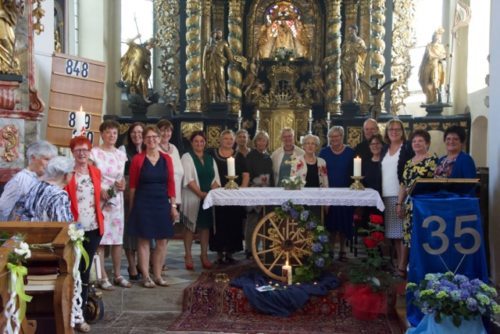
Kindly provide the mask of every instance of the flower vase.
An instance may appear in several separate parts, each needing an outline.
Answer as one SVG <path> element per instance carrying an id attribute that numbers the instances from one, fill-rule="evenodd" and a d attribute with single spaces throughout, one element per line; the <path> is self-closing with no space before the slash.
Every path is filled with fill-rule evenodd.
<path id="1" fill-rule="evenodd" d="M 344 292 L 344 298 L 351 307 L 353 316 L 357 319 L 362 320 L 373 320 L 382 315 L 387 314 L 387 295 L 382 292 L 374 292 L 368 284 L 355 284 L 347 283 Z"/>
<path id="2" fill-rule="evenodd" d="M 467 320 L 463 319 L 459 327 L 454 325 L 451 316 L 442 315 L 439 324 L 435 319 L 434 314 L 426 314 L 420 322 L 417 327 L 409 328 L 406 332 L 406 334 L 417 334 L 430 333 L 441 334 L 439 333 L 448 334 L 485 334 L 487 333 L 484 327 L 481 316 L 477 316 L 471 320 Z"/>

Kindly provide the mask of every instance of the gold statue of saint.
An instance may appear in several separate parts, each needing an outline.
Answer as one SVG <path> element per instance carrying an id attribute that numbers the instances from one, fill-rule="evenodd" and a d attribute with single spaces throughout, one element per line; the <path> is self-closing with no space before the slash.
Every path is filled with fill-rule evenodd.
<path id="1" fill-rule="evenodd" d="M 441 102 L 440 97 L 441 89 L 445 79 L 445 62 L 447 54 L 446 50 L 441 41 L 444 30 L 443 28 L 439 28 L 433 33 L 432 42 L 427 45 L 424 54 L 419 71 L 419 82 L 426 97 L 426 104 L 432 104 L 437 102 Z"/>
<path id="2" fill-rule="evenodd" d="M 367 51 L 365 43 L 357 34 L 358 30 L 357 25 L 351 25 L 347 27 L 346 34 L 346 38 L 341 48 L 341 72 L 342 82 L 343 102 L 358 102 L 362 100 L 360 94 L 361 94 L 359 78 L 364 72 L 364 67 Z"/>
<path id="3" fill-rule="evenodd" d="M 226 89 L 225 68 L 228 62 L 233 62 L 234 60 L 233 54 L 227 42 L 223 38 L 223 33 L 220 29 L 213 31 L 211 39 L 204 49 L 202 73 L 209 93 L 209 98 L 210 102 L 226 102 Z"/>
<path id="4" fill-rule="evenodd" d="M 309 39 L 306 28 L 303 24 L 300 18 L 295 7 L 287 1 L 282 1 L 271 7 L 266 11 L 266 23 L 261 26 L 257 43 L 257 54 L 259 59 L 274 58 L 278 50 L 283 50 L 291 51 L 293 56 L 297 58 L 307 58 L 309 55 Z"/>
<path id="5" fill-rule="evenodd" d="M 0 73 L 20 74 L 20 64 L 18 59 L 15 54 L 15 43 L 16 39 L 15 34 L 15 30 L 18 18 L 24 10 L 24 1 L 20 0 L 2 0 L 0 3 Z"/>
<path id="6" fill-rule="evenodd" d="M 127 42 L 128 46 L 128 50 L 126 52 L 121 58 L 120 65 L 121 63 L 121 73 L 122 79 L 129 88 L 130 86 L 130 92 L 133 93 L 141 94 L 145 101 L 149 102 L 148 96 L 149 90 L 149 86 L 148 81 L 152 71 L 151 60 L 151 50 L 155 45 L 155 40 L 152 38 L 147 41 L 143 44 L 134 43 L 136 39 L 140 38 L 140 33 L 137 36 Z"/>

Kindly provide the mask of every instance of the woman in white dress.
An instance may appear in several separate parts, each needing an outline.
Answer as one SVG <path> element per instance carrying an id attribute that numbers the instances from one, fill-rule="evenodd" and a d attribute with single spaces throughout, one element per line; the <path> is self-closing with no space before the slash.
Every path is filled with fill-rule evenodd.
<path id="1" fill-rule="evenodd" d="M 118 137 L 119 123 L 112 120 L 106 120 L 99 127 L 100 135 L 103 143 L 98 147 L 91 148 L 90 159 L 101 170 L 102 180 L 101 179 L 102 186 L 101 197 L 103 206 L 102 210 L 104 217 L 104 233 L 98 251 L 100 259 L 102 277 L 98 284 L 99 287 L 104 290 L 114 290 L 113 286 L 110 282 L 104 267 L 104 246 L 108 245 L 111 246 L 111 254 L 113 266 L 113 283 L 118 286 L 130 288 L 132 284 L 120 274 L 121 268 L 121 260 L 124 230 L 124 199 L 123 192 L 125 189 L 124 169 L 127 158 L 125 153 L 115 147 Z"/>

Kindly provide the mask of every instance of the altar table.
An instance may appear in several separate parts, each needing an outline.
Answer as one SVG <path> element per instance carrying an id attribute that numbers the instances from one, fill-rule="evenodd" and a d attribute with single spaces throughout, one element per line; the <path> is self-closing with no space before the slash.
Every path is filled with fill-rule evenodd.
<path id="1" fill-rule="evenodd" d="M 383 202 L 378 192 L 370 188 L 363 190 L 352 190 L 348 188 L 304 188 L 300 190 L 286 190 L 281 187 L 248 187 L 235 190 L 229 190 L 222 188 L 210 190 L 205 199 L 202 208 L 207 209 L 213 206 L 252 206 L 271 205 L 278 206 L 289 200 L 298 205 L 325 206 L 335 205 L 336 206 L 355 206 L 359 207 L 368 206 L 375 206 L 382 212 L 385 208 Z"/>

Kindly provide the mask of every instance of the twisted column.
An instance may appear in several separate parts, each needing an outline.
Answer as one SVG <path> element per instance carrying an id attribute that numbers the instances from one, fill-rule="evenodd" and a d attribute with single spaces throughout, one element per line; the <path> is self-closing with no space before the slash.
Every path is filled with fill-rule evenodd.
<path id="1" fill-rule="evenodd" d="M 364 66 L 364 72 L 360 77 L 369 83 L 371 74 L 371 61 L 370 63 L 371 55 L 370 57 L 371 51 L 370 44 L 371 14 L 372 0 L 366 0 L 361 2 L 359 7 L 360 19 L 360 25 L 359 29 L 360 33 L 360 37 L 364 40 L 367 47 L 367 51 L 368 55 L 366 58 Z M 370 93 L 365 85 L 361 85 L 361 99 L 362 111 L 366 113 L 368 106 L 370 97 Z"/>
<path id="2" fill-rule="evenodd" d="M 154 0 L 155 15 L 158 27 L 156 35 L 157 45 L 160 51 L 160 67 L 162 82 L 164 100 L 167 105 L 171 105 L 176 110 L 179 103 L 180 85 L 179 87 L 180 69 L 180 65 L 179 52 L 180 48 L 179 29 L 180 25 L 179 14 L 179 5 L 177 0 Z"/>
<path id="3" fill-rule="evenodd" d="M 341 88 L 340 69 L 341 36 L 340 32 L 341 22 L 341 0 L 330 0 L 328 4 L 328 17 L 326 37 L 327 42 L 325 64 L 327 67 L 327 76 L 326 74 L 327 88 L 326 97 L 327 111 L 333 114 L 342 114 L 340 107 L 340 92 Z"/>
<path id="4" fill-rule="evenodd" d="M 392 55 L 391 64 L 391 77 L 399 80 L 393 84 L 391 92 L 391 111 L 395 116 L 405 106 L 404 99 L 409 96 L 408 84 L 408 80 L 411 70 L 411 60 L 409 52 L 415 46 L 415 37 L 412 29 L 415 12 L 415 6 L 412 0 L 394 0 L 393 21 Z"/>
<path id="5" fill-rule="evenodd" d="M 186 50 L 186 69 L 187 73 L 186 78 L 186 112 L 201 112 L 201 57 L 202 47 L 200 37 L 200 1 L 196 0 L 188 0 L 186 8 L 186 39 L 187 43 Z"/>
<path id="6" fill-rule="evenodd" d="M 385 50 L 385 44 L 384 40 L 385 34 L 385 0 L 373 0 L 372 8 L 371 37 L 370 41 L 371 55 L 371 74 L 378 75 L 382 75 L 380 82 L 384 81 L 383 75 L 383 71 L 385 64 L 384 52 Z"/>
<path id="7" fill-rule="evenodd" d="M 228 38 L 228 44 L 234 56 L 240 56 L 242 52 L 242 31 L 241 24 L 242 26 L 241 13 L 241 1 L 237 0 L 231 0 L 229 4 L 228 27 L 229 31 Z M 228 67 L 228 95 L 232 113 L 237 113 L 240 108 L 242 95 L 241 91 L 242 75 L 238 64 L 234 62 L 231 62 Z"/>

